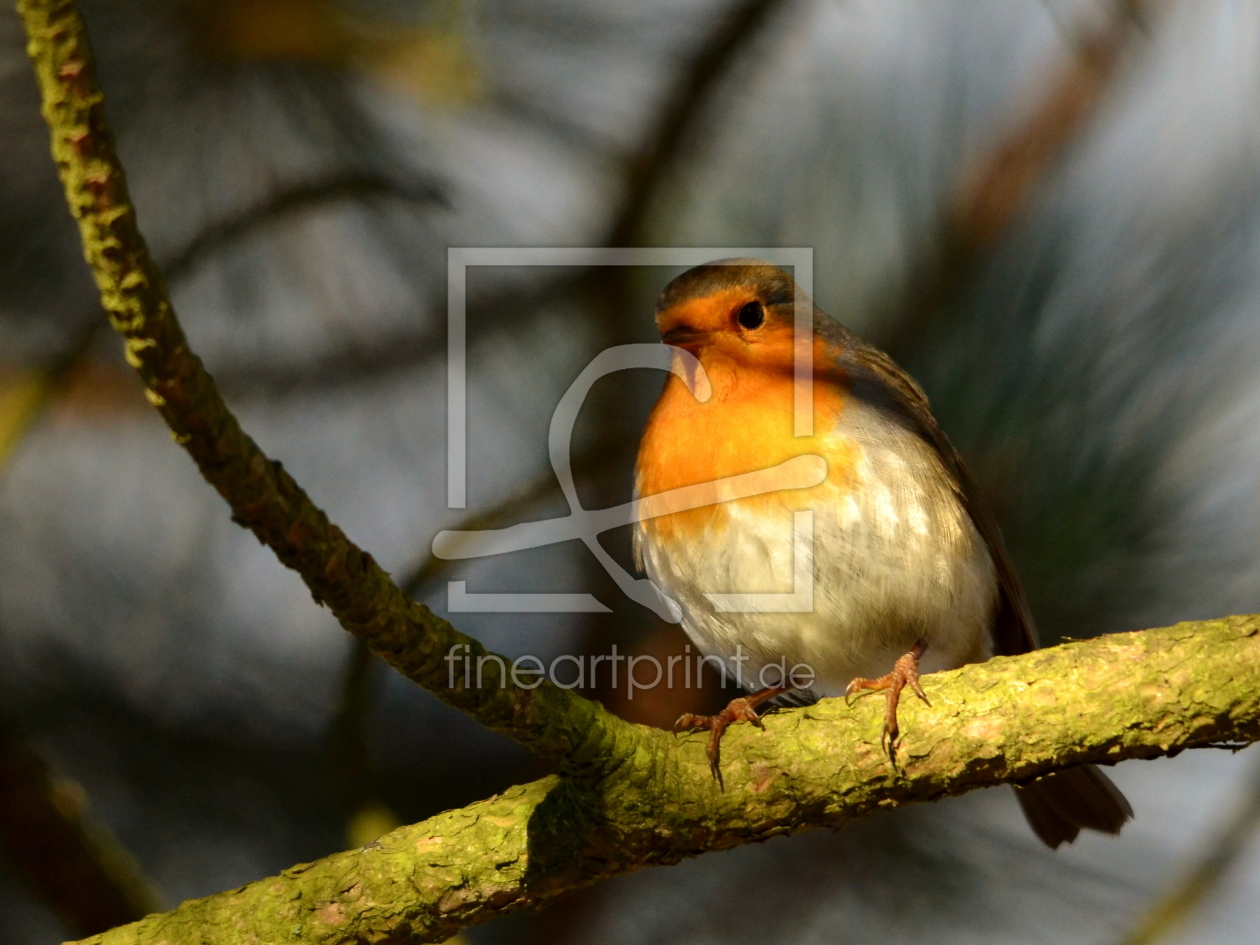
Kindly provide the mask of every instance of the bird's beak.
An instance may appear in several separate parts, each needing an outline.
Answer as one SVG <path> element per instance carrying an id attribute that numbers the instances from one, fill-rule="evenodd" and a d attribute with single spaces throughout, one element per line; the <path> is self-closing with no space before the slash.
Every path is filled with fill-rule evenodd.
<path id="1" fill-rule="evenodd" d="M 698 330 L 686 325 L 681 325 L 664 332 L 661 337 L 662 342 L 668 345 L 672 345 L 686 349 L 702 341 L 708 336 L 708 332 Z"/>

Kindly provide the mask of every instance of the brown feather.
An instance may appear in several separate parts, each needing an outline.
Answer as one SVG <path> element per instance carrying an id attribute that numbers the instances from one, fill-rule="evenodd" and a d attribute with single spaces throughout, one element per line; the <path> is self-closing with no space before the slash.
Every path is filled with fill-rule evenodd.
<path id="1" fill-rule="evenodd" d="M 1081 827 L 1111 834 L 1119 833 L 1124 823 L 1134 815 L 1126 798 L 1106 776 L 1094 766 L 1088 765 L 1053 772 L 1027 785 L 1016 787 L 1016 793 L 1027 820 L 1040 839 L 1054 849 L 1062 842 L 1073 842 Z"/>

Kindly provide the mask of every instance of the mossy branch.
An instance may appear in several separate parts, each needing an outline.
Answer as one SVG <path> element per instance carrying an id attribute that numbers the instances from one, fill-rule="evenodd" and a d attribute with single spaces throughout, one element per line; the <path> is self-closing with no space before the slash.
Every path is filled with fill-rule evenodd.
<path id="1" fill-rule="evenodd" d="M 462 928 L 520 908 L 536 906 L 602 878 L 818 826 L 840 826 L 877 810 L 954 795 L 1004 781 L 1023 781 L 1062 766 L 1171 755 L 1187 748 L 1260 740 L 1260 615 L 1194 623 L 1064 645 L 923 678 L 933 707 L 903 703 L 899 772 L 892 771 L 878 744 L 883 707 L 870 699 L 849 708 L 839 699 L 769 716 L 764 733 L 740 724 L 729 732 L 723 751 L 727 790 L 721 793 L 708 774 L 703 733 L 676 740 L 666 732 L 638 728 L 631 762 L 596 781 L 550 777 L 394 832 L 363 849 L 336 855 L 89 939 L 95 945 L 225 945 L 246 942 L 311 941 L 329 944 L 441 942 Z"/>
<path id="2" fill-rule="evenodd" d="M 486 652 L 481 645 L 406 596 L 369 554 L 350 541 L 279 464 L 268 457 L 240 427 L 199 358 L 190 349 L 173 310 L 164 281 L 140 233 L 123 170 L 116 153 L 84 23 L 72 0 L 17 0 L 42 97 L 42 111 L 51 133 L 52 150 L 72 213 L 79 224 L 85 252 L 113 327 L 124 337 L 127 360 L 141 377 L 148 397 L 202 473 L 230 505 L 235 521 L 247 527 L 289 567 L 301 574 L 316 601 L 328 606 L 345 629 L 361 638 L 396 669 L 487 726 L 523 742 L 545 757 L 596 770 L 609 763 L 618 734 L 628 727 L 594 703 L 546 683 L 532 690 L 512 686 L 511 681 L 478 689 L 450 688 L 444 656 L 457 646 L 467 646 L 473 658 Z"/>

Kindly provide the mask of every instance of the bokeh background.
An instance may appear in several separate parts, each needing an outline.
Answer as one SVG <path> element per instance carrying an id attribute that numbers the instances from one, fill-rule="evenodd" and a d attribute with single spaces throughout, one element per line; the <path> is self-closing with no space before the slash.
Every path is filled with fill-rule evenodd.
<path id="1" fill-rule="evenodd" d="M 563 512 L 544 451 L 551 409 L 586 361 L 609 343 L 653 339 L 652 299 L 673 272 L 490 268 L 470 272 L 470 509 L 445 506 L 446 248 L 453 246 L 813 246 L 818 304 L 894 354 L 917 376 L 996 507 L 1046 642 L 1260 609 L 1260 2 L 1252 0 L 516 0 L 83 0 L 143 229 L 166 272 L 185 329 L 246 426 L 355 539 L 441 613 L 449 579 L 476 591 L 593 591 L 613 612 L 599 615 L 456 615 L 456 625 L 509 655 L 680 650 L 683 637 L 619 595 L 580 546 L 442 567 L 428 557 L 433 534 L 464 521 L 511 523 Z M 131 856 L 112 875 L 139 876 L 163 906 L 246 883 L 542 773 L 521 749 L 467 721 L 360 650 L 266 549 L 238 527 L 148 406 L 104 323 L 54 172 L 16 14 L 0 12 L 0 802 L 0 942 L 45 945 L 84 931 L 20 832 L 36 815 L 2 795 L 25 791 L 88 836 L 82 851 Z M 1203 751 L 1114 770 L 1138 815 L 1120 839 L 1087 836 L 1058 854 L 1041 848 L 1002 789 L 616 879 L 545 910 L 466 931 L 471 943 L 1078 942 L 1254 943 L 1260 916 L 1260 760 L 1253 752 Z M 627 500 L 635 439 L 661 380 L 644 372 L 602 380 L 584 411 L 574 454 L 587 506 Z M 628 717 L 658 725 L 723 696 L 718 692 L 591 693 Z M 609 534 L 608 547 L 629 565 L 627 535 Z"/>

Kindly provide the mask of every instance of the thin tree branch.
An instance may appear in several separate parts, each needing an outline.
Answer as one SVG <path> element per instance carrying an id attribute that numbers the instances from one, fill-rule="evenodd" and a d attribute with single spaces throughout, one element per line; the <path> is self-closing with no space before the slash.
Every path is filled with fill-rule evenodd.
<path id="1" fill-rule="evenodd" d="M 449 684 L 444 657 L 455 650 L 483 656 L 484 647 L 403 594 L 369 554 L 350 541 L 278 463 L 270 459 L 241 428 L 197 356 L 191 350 L 177 320 L 162 277 L 138 229 L 123 170 L 116 154 L 84 24 L 73 0 L 18 0 L 60 176 L 111 324 L 124 337 L 126 357 L 145 385 L 146 394 L 202 473 L 231 506 L 234 520 L 251 530 L 283 563 L 301 575 L 316 601 L 327 605 L 345 629 L 364 639 L 396 669 L 487 726 L 531 746 L 539 755 L 578 767 L 612 764 L 615 741 L 628 727 L 594 703 L 547 683 L 531 690 L 504 679 L 479 690 Z"/>
<path id="2" fill-rule="evenodd" d="M 390 834 L 362 849 L 336 855 L 93 938 L 92 945 L 232 945 L 244 941 L 318 941 L 327 945 L 439 942 L 460 929 L 518 909 L 537 906 L 606 877 L 819 826 L 838 827 L 881 809 L 938 799 L 1006 781 L 1021 782 L 1069 765 L 1165 756 L 1190 748 L 1260 741 L 1260 615 L 1192 623 L 1074 643 L 924 677 L 932 706 L 903 705 L 905 733 L 894 772 L 878 744 L 882 707 L 869 700 L 850 709 L 837 699 L 767 717 L 765 733 L 741 725 L 729 732 L 722 755 L 728 790 L 721 792 L 708 773 L 703 734 L 676 739 L 664 731 L 634 729 L 635 760 L 594 781 L 550 777 Z"/>
<path id="3" fill-rule="evenodd" d="M 367 803 L 382 803 L 374 796 L 368 747 L 370 711 L 375 701 L 374 661 L 368 644 L 359 637 L 354 643 L 347 656 L 343 672 L 339 707 L 329 726 L 330 757 L 337 782 L 353 808 L 360 809 Z M 461 531 L 501 527 L 542 500 L 559 492 L 559 484 L 553 471 L 549 468 L 531 482 L 491 508 L 466 517 L 454 527 Z M 599 440 L 573 458 L 573 472 L 579 481 L 615 468 L 620 461 L 629 459 L 632 442 Z M 453 562 L 439 558 L 428 550 L 397 584 L 408 597 L 421 598 L 436 588 L 440 577 Z"/>

